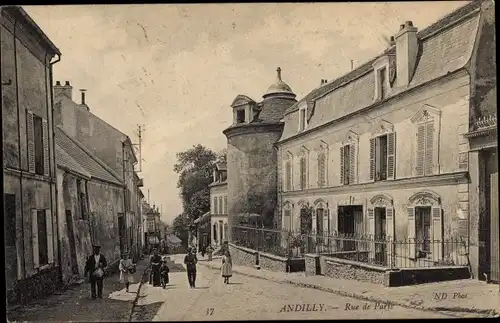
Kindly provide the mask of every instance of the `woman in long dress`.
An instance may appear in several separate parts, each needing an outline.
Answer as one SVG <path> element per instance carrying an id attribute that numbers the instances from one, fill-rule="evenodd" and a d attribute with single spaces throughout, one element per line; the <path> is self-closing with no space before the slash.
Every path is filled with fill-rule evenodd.
<path id="1" fill-rule="evenodd" d="M 222 261 L 221 274 L 224 279 L 224 284 L 229 284 L 229 278 L 232 277 L 232 261 L 231 256 L 229 250 L 226 250 L 223 256 Z"/>
<path id="2" fill-rule="evenodd" d="M 151 257 L 150 261 L 151 265 L 151 279 L 150 283 L 151 283 L 156 287 L 161 285 L 160 273 L 161 257 L 162 256 L 158 255 L 158 250 L 154 248 L 153 254 Z"/>
<path id="3" fill-rule="evenodd" d="M 133 275 L 134 269 L 134 265 L 132 259 L 129 258 L 129 253 L 123 253 L 121 258 L 119 264 L 120 277 L 119 278 L 121 283 L 124 283 L 126 287 L 126 291 L 129 292 L 129 287 L 130 283 L 134 283 L 134 279 Z"/>

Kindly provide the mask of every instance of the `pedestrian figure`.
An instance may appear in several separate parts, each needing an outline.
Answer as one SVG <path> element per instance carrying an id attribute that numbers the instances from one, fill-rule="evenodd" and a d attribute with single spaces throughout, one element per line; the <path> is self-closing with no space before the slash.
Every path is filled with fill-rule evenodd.
<path id="1" fill-rule="evenodd" d="M 100 254 L 100 246 L 94 245 L 93 248 L 94 254 L 88 257 L 85 267 L 85 271 L 84 276 L 88 273 L 90 277 L 88 279 L 91 285 L 91 296 L 94 300 L 96 297 L 102 298 L 103 286 L 103 282 L 107 266 L 107 262 L 104 255 Z M 96 291 L 96 286 L 97 288 L 97 294 Z"/>
<path id="2" fill-rule="evenodd" d="M 189 247 L 188 252 L 188 254 L 186 255 L 184 259 L 184 263 L 186 266 L 188 278 L 188 283 L 189 281 L 190 288 L 195 288 L 196 274 L 196 267 L 197 261 L 198 261 L 195 253 L 193 253 L 193 249 Z"/>
<path id="3" fill-rule="evenodd" d="M 161 257 L 158 255 L 158 251 L 156 248 L 153 250 L 153 254 L 150 259 L 151 271 L 150 280 L 150 284 L 153 284 L 154 287 L 160 286 L 161 283 L 160 274 Z"/>
<path id="4" fill-rule="evenodd" d="M 121 259 L 119 264 L 120 278 L 119 278 L 121 283 L 125 283 L 127 293 L 129 290 L 130 283 L 134 283 L 134 279 L 133 275 L 135 272 L 135 265 L 132 260 L 132 259 L 129 258 L 129 253 L 125 251 L 122 255 L 122 259 Z"/>
<path id="5" fill-rule="evenodd" d="M 161 284 L 164 289 L 169 282 L 169 268 L 167 262 L 167 258 L 165 255 L 162 260 L 162 264 L 160 268 L 161 280 Z"/>
<path id="6" fill-rule="evenodd" d="M 226 250 L 224 254 L 222 259 L 221 274 L 224 279 L 224 284 L 229 284 L 229 278 L 232 277 L 232 261 L 231 256 L 229 250 Z"/>
<path id="7" fill-rule="evenodd" d="M 213 251 L 213 249 L 211 245 L 209 245 L 207 249 L 208 259 L 208 261 L 212 261 Z"/>
<path id="8" fill-rule="evenodd" d="M 200 249 L 202 257 L 206 256 L 205 255 L 205 253 L 206 249 L 204 245 L 202 245 Z"/>

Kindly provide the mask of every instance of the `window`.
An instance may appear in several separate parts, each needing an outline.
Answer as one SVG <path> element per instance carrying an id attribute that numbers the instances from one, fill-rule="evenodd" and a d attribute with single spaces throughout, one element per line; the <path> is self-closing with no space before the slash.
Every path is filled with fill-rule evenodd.
<path id="1" fill-rule="evenodd" d="M 299 110 L 299 131 L 301 131 L 305 129 L 307 125 L 306 116 L 306 109 L 304 108 Z"/>
<path id="2" fill-rule="evenodd" d="M 34 141 L 34 145 L 35 167 L 35 173 L 39 175 L 44 175 L 44 146 L 43 125 L 42 118 L 36 115 L 33 115 L 33 121 Z"/>
<path id="3" fill-rule="evenodd" d="M 306 157 L 304 156 L 303 155 L 300 159 L 300 186 L 302 190 L 306 189 L 307 187 L 307 168 Z"/>
<path id="4" fill-rule="evenodd" d="M 214 222 L 213 227 L 213 237 L 214 241 L 217 241 L 217 226 Z"/>
<path id="5" fill-rule="evenodd" d="M 224 196 L 224 214 L 228 214 L 227 198 L 227 196 Z"/>
<path id="6" fill-rule="evenodd" d="M 382 100 L 385 98 L 386 98 L 387 93 L 386 74 L 387 69 L 385 67 L 378 70 L 379 82 L 379 99 Z"/>
<path id="7" fill-rule="evenodd" d="M 351 145 L 346 145 L 342 147 L 341 148 L 341 184 L 345 185 L 349 185 L 350 184 L 351 174 Z"/>
<path id="8" fill-rule="evenodd" d="M 217 197 L 214 197 L 213 200 L 213 206 L 214 204 L 213 208 L 214 214 L 218 214 L 217 201 Z"/>
<path id="9" fill-rule="evenodd" d="M 47 225 L 46 210 L 37 210 L 37 225 L 36 223 L 38 234 L 38 265 L 45 265 L 49 263 L 48 254 L 48 244 Z"/>
<path id="10" fill-rule="evenodd" d="M 381 181 L 379 180 L 393 179 L 394 177 L 395 159 L 394 161 L 395 141 L 395 133 L 391 133 L 376 137 L 370 139 L 370 180 Z"/>
<path id="11" fill-rule="evenodd" d="M 417 130 L 417 153 L 416 170 L 417 176 L 426 176 L 434 174 L 433 168 L 434 164 L 433 162 L 434 156 L 434 121 L 419 124 Z"/>
<path id="12" fill-rule="evenodd" d="M 292 189 L 292 163 L 291 159 L 288 159 L 285 163 L 285 190 L 287 191 L 291 191 Z"/>
<path id="13" fill-rule="evenodd" d="M 237 123 L 244 123 L 245 121 L 245 111 L 242 109 L 238 110 L 236 112 Z"/>
<path id="14" fill-rule="evenodd" d="M 78 179 L 76 182 L 77 190 L 77 196 L 80 209 L 80 217 L 81 219 L 85 219 L 86 211 L 85 194 L 82 192 L 81 187 L 81 180 Z"/>
<path id="15" fill-rule="evenodd" d="M 426 255 L 431 252 L 430 243 L 431 238 L 432 240 L 431 233 L 431 207 L 415 207 L 415 224 L 416 234 L 417 250 Z M 423 256 L 422 254 L 419 256 Z"/>
<path id="16" fill-rule="evenodd" d="M 291 209 L 285 208 L 284 212 L 283 213 L 283 219 L 282 228 L 285 230 L 291 230 Z"/>
<path id="17" fill-rule="evenodd" d="M 326 155 L 324 151 L 320 151 L 318 154 L 318 187 L 324 187 L 326 184 Z"/>
<path id="18" fill-rule="evenodd" d="M 221 196 L 217 199 L 219 199 L 219 212 L 220 214 L 224 214 L 223 204 L 222 202 L 222 198 Z"/>
<path id="19" fill-rule="evenodd" d="M 150 232 L 154 232 L 154 220 L 150 219 L 148 221 L 148 231 Z"/>

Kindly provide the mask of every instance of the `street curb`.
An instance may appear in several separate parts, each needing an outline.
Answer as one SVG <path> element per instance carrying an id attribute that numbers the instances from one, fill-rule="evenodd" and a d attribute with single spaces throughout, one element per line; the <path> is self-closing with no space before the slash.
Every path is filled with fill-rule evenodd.
<path id="1" fill-rule="evenodd" d="M 148 267 L 147 265 L 142 275 L 141 276 L 139 285 L 130 311 L 128 323 L 132 321 L 132 317 L 138 301 L 140 294 L 141 289 L 144 283 L 145 278 L 147 278 L 147 274 L 149 269 L 149 265 Z"/>
<path id="2" fill-rule="evenodd" d="M 285 283 L 304 288 L 315 289 L 347 297 L 365 301 L 377 302 L 412 309 L 416 309 L 428 312 L 446 312 L 446 315 L 457 317 L 462 317 L 461 315 L 449 313 L 449 312 L 468 313 L 473 313 L 487 315 L 491 317 L 497 317 L 500 315 L 494 309 L 486 310 L 465 308 L 453 307 L 428 307 L 417 305 L 413 305 L 401 302 L 388 301 L 369 296 L 364 296 L 359 294 L 346 292 L 326 287 L 319 286 L 314 284 L 310 284 L 297 282 L 288 279 L 282 280 L 278 280 L 267 277 L 260 276 L 242 272 L 233 268 L 233 272 L 249 277 L 281 283 Z M 218 270 L 221 269 L 209 264 L 199 263 L 207 267 Z"/>

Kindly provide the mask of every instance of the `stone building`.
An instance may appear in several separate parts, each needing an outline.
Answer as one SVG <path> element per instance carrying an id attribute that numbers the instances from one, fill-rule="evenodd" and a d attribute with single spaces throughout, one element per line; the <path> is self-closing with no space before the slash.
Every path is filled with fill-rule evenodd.
<path id="1" fill-rule="evenodd" d="M 136 179 L 134 167 L 137 161 L 134 148 L 129 137 L 92 113 L 86 102 L 85 91 L 82 90 L 80 104 L 73 101 L 73 89 L 68 80 L 63 86 L 58 80 L 54 88 L 54 120 L 69 136 L 75 139 L 102 161 L 117 174 L 125 185 L 122 191 L 124 204 L 124 211 L 119 219 L 120 229 L 121 249 L 130 251 L 133 258 L 137 256 L 136 244 L 139 240 L 134 236 L 141 221 L 137 218 L 140 212 L 140 206 L 138 198 L 138 187 L 139 183 Z"/>
<path id="2" fill-rule="evenodd" d="M 228 198 L 227 185 L 228 187 L 227 178 L 227 164 L 219 163 L 215 165 L 213 172 L 213 182 L 209 185 L 210 189 L 211 211 L 206 215 L 204 217 L 208 218 L 209 226 L 208 231 L 211 243 L 213 247 L 220 247 L 224 241 L 228 239 Z M 201 221 L 204 221 L 203 216 Z"/>
<path id="3" fill-rule="evenodd" d="M 284 126 L 283 117 L 286 110 L 296 103 L 295 95 L 287 84 L 281 79 L 281 69 L 278 68 L 276 82 L 269 87 L 261 102 L 257 102 L 245 95 L 238 95 L 231 104 L 233 111 L 233 124 L 222 132 L 227 138 L 227 193 L 228 199 L 227 208 L 229 228 L 236 216 L 243 213 L 262 215 L 267 225 L 272 226 L 277 203 L 277 153 L 274 144 L 280 139 Z M 231 230 L 228 230 L 228 237 L 231 241 Z"/>
<path id="4" fill-rule="evenodd" d="M 157 207 L 154 205 L 151 207 L 147 202 L 143 202 L 143 211 L 142 211 L 145 216 L 146 220 L 146 231 L 144 232 L 144 236 L 146 244 L 146 249 L 149 250 L 153 247 L 159 246 L 160 240 L 160 213 Z"/>
<path id="5" fill-rule="evenodd" d="M 57 173 L 58 211 L 59 217 L 58 222 L 62 281 L 66 285 L 84 278 L 84 268 L 87 257 L 92 253 L 92 245 L 100 245 L 102 254 L 107 258 L 109 269 L 116 269 L 120 258 L 119 220 L 124 213 L 123 194 L 124 187 L 119 176 L 102 161 L 75 139 L 67 134 L 58 126 L 55 133 Z"/>
<path id="6" fill-rule="evenodd" d="M 4 6 L 0 8 L 1 16 L 1 72 L 2 112 L 4 196 L 4 239 L 6 266 L 6 287 L 8 304 L 23 302 L 54 291 L 60 282 L 59 271 L 60 260 L 57 243 L 58 239 L 56 227 L 57 223 L 56 188 L 56 170 L 53 128 L 52 66 L 60 60 L 61 53 L 52 42 L 20 6 Z M 58 60 L 52 60 L 56 55 Z"/>
<path id="7" fill-rule="evenodd" d="M 374 252 L 388 253 L 386 258 L 412 266 L 423 262 L 438 263 L 465 259 L 467 238 L 474 232 L 469 232 L 469 217 L 475 217 L 469 205 L 469 167 L 469 141 L 462 135 L 468 132 L 473 106 L 474 65 L 478 63 L 475 51 L 489 51 L 477 48 L 484 16 L 479 2 L 474 2 L 457 10 L 421 31 L 410 20 L 401 25 L 387 50 L 343 76 L 331 82 L 324 82 L 285 112 L 285 127 L 277 144 L 278 156 L 281 227 L 289 229 L 323 232 L 369 236 L 384 239 L 422 241 L 422 243 L 398 245 L 399 249 L 388 245 Z M 305 216 L 307 207 L 313 207 L 312 217 L 301 222 L 301 216 Z M 464 238 L 463 242 L 449 243 L 442 242 L 454 238 Z M 355 241 L 351 248 L 360 248 Z"/>

